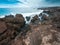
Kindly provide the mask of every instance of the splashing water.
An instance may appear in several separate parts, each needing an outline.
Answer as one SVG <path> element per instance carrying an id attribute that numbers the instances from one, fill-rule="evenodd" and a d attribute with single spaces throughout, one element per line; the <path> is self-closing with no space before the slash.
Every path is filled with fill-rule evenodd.
<path id="1" fill-rule="evenodd" d="M 23 15 L 27 24 L 29 24 L 35 15 L 39 16 L 39 14 L 43 12 L 43 10 L 39 10 L 39 11 L 31 13 L 23 13 Z M 30 20 L 28 22 L 26 18 L 26 17 L 30 17 Z"/>

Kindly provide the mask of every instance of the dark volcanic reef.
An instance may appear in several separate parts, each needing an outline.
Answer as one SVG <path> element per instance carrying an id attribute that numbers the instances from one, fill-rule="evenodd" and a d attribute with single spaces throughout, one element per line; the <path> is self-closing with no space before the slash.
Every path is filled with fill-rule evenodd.
<path id="1" fill-rule="evenodd" d="M 44 10 L 41 14 L 40 13 L 38 17 L 37 15 L 32 18 L 30 23 L 28 24 L 26 24 L 26 22 L 23 16 L 24 15 L 18 14 L 16 14 L 16 16 L 11 15 L 7 16 L 3 17 L 5 18 L 0 18 L 0 45 L 60 45 L 60 7 L 53 7 L 49 8 L 40 8 Z M 27 20 L 31 19 L 29 18 L 31 17 L 26 17 Z M 46 15 L 44 14 L 48 14 L 48 16 Z M 39 18 L 40 16 L 41 18 L 42 19 Z"/>

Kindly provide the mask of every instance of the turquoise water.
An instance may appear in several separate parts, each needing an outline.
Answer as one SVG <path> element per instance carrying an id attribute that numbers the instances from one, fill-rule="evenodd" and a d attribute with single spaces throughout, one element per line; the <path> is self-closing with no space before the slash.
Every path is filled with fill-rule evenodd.
<path id="1" fill-rule="evenodd" d="M 40 10 L 29 8 L 0 8 L 0 17 L 11 14 L 13 15 L 18 14 L 23 14 L 23 16 L 29 16 L 34 14 L 38 14 L 42 11 Z"/>
<path id="2" fill-rule="evenodd" d="M 36 10 L 36 9 L 24 8 L 0 8 L 0 15 L 4 15 L 14 13 L 24 13 L 35 12 Z"/>
<path id="3" fill-rule="evenodd" d="M 7 14 L 9 14 L 10 10 L 7 8 L 8 9 L 4 8 L 0 8 L 0 16 Z"/>

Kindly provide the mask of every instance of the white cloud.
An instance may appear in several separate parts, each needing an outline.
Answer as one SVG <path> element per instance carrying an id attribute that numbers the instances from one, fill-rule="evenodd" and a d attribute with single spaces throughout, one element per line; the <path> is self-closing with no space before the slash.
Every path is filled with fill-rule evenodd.
<path id="1" fill-rule="evenodd" d="M 0 8 L 16 8 L 16 7 L 22 7 L 22 8 L 25 8 L 26 7 L 26 8 L 37 8 L 37 7 L 45 7 L 45 6 L 55 6 L 56 4 L 52 4 L 45 1 L 45 0 L 16 0 L 16 1 L 19 1 L 23 3 L 17 3 L 17 4 L 10 4 L 9 5 L 7 4 L 7 5 L 0 5 Z M 12 1 L 15 1 L 15 0 L 12 0 Z M 11 1 L 11 0 L 10 0 Z"/>
<path id="2" fill-rule="evenodd" d="M 27 8 L 33 7 L 31 8 L 36 7 L 37 7 L 41 5 L 43 1 L 41 0 L 16 0 L 22 2 L 22 5 L 21 3 L 13 4 L 9 4 L 5 5 L 4 3 L 4 5 L 0 5 L 0 8 L 10 8 L 21 7 L 29 7 Z M 10 1 L 12 1 L 10 0 L 8 0 Z M 12 0 L 13 1 L 15 0 Z"/>
<path id="3" fill-rule="evenodd" d="M 23 4 L 17 3 L 19 4 L 15 4 L 11 5 L 12 4 L 6 5 L 0 5 L 0 8 L 28 8 L 29 6 L 25 4 Z"/>
<path id="4" fill-rule="evenodd" d="M 39 7 L 47 3 L 45 3 L 45 0 L 44 0 L 17 0 L 23 2 L 23 4 L 28 6 L 29 7 L 34 8 L 35 7 Z"/>
<path id="5" fill-rule="evenodd" d="M 25 4 L 27 3 L 26 0 L 17 0 Z"/>

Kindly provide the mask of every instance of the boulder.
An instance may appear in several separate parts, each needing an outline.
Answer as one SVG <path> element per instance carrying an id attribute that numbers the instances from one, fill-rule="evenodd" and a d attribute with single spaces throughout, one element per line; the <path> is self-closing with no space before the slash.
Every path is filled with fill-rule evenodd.
<path id="1" fill-rule="evenodd" d="M 8 28 L 10 29 L 11 28 L 15 29 L 18 28 L 16 29 L 23 27 L 25 23 L 24 17 L 20 14 L 16 14 L 16 16 L 14 17 L 11 15 L 5 17 L 4 20 L 5 21 Z"/>
<path id="2" fill-rule="evenodd" d="M 31 23 L 38 24 L 40 21 L 39 17 L 37 15 L 33 17 L 31 21 Z"/>
<path id="3" fill-rule="evenodd" d="M 15 43 L 15 39 L 16 37 L 19 33 L 22 34 L 19 32 L 24 32 L 20 29 L 23 28 L 25 26 L 25 22 L 24 17 L 20 14 L 16 14 L 16 16 L 14 17 L 11 15 L 9 15 L 5 17 L 0 19 L 0 45 L 12 45 L 14 44 L 10 43 L 14 41 Z M 19 39 L 20 41 L 22 40 L 20 39 Z M 16 44 L 18 44 L 17 41 Z M 20 43 L 20 42 L 19 41 L 19 43 Z"/>
<path id="4" fill-rule="evenodd" d="M 42 20 L 48 20 L 49 18 L 47 15 L 43 14 L 42 16 Z"/>
<path id="5" fill-rule="evenodd" d="M 28 17 L 27 15 L 26 20 L 29 21 L 31 17 Z"/>

